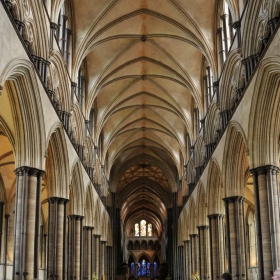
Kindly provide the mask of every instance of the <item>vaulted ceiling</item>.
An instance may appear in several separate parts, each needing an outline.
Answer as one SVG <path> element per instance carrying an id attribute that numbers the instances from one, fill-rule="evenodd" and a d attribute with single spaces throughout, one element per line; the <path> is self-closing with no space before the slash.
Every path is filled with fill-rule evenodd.
<path id="1" fill-rule="evenodd" d="M 186 139 L 188 133 L 193 140 L 194 134 L 193 110 L 196 106 L 203 112 L 203 98 L 202 83 L 206 63 L 211 65 L 215 73 L 216 63 L 214 57 L 216 0 L 84 0 L 82 1 L 73 1 L 73 34 L 75 50 L 74 57 L 74 68 L 76 72 L 84 60 L 86 65 L 87 93 L 87 113 L 91 108 L 95 108 L 95 143 L 101 137 L 102 154 L 101 161 L 105 164 L 111 190 L 117 193 L 119 206 L 122 207 L 122 219 L 131 226 L 145 214 L 160 231 L 167 209 L 171 204 L 172 192 L 177 191 L 179 179 L 183 177 L 184 165 L 188 159 Z"/>

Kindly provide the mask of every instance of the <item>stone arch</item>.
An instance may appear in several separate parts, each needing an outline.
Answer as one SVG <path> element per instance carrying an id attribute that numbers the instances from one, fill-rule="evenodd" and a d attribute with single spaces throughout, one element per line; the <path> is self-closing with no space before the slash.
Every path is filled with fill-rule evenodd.
<path id="1" fill-rule="evenodd" d="M 221 86 L 219 91 L 220 95 L 220 100 L 219 104 L 221 112 L 228 109 L 231 109 L 233 104 L 233 100 L 232 100 L 237 89 L 245 87 L 244 86 L 244 76 L 242 72 L 241 57 L 240 49 L 237 48 L 229 53 L 222 77 L 220 82 Z M 229 90 L 230 92 L 232 94 L 229 94 Z M 228 86 L 231 85 L 231 87 Z"/>
<path id="2" fill-rule="evenodd" d="M 79 145 L 83 145 L 84 143 L 84 121 L 82 113 L 80 108 L 78 104 L 74 104 L 72 108 L 70 121 L 71 137 L 75 143 Z"/>
<path id="3" fill-rule="evenodd" d="M 205 189 L 202 183 L 200 182 L 199 181 L 198 189 L 198 193 L 196 201 L 197 201 L 197 226 L 202 226 L 207 225 L 207 202 L 206 198 Z"/>
<path id="4" fill-rule="evenodd" d="M 68 76 L 65 67 L 64 62 L 62 59 L 61 53 L 55 50 L 52 50 L 50 60 L 50 62 L 47 81 L 47 86 L 48 90 L 53 90 L 55 93 L 60 105 L 60 110 L 64 111 L 69 112 L 71 107 L 71 98 L 70 94 L 71 90 L 69 85 L 69 81 L 67 79 Z"/>
<path id="5" fill-rule="evenodd" d="M 256 28 L 258 25 L 259 15 L 262 15 L 261 7 L 263 3 L 261 2 L 263 1 L 248 1 L 247 9 L 247 14 L 245 18 L 243 34 L 243 38 L 250 38 L 247 40 L 243 40 L 242 49 L 243 56 L 246 58 L 247 57 L 254 54 L 253 52 L 255 44 L 255 37 L 250 35 L 252 34 L 256 34 L 253 32 L 256 32 Z"/>
<path id="6" fill-rule="evenodd" d="M 209 108 L 209 109 L 206 120 L 206 126 L 205 141 L 206 145 L 213 143 L 216 141 L 217 134 L 217 130 L 221 129 L 220 124 L 219 107 L 218 109 L 217 103 L 212 103 Z"/>
<path id="7" fill-rule="evenodd" d="M 44 156 L 46 148 L 44 123 L 43 114 L 43 110 L 40 98 L 38 94 L 39 90 L 33 64 L 31 62 L 21 58 L 18 58 L 11 61 L 6 67 L 0 77 L 0 89 L 3 89 L 3 84 L 6 90 L 1 94 L 4 95 L 7 90 L 9 102 L 11 106 L 14 123 L 14 129 L 15 133 L 14 137 L 15 141 L 15 167 L 26 166 L 34 167 L 43 170 L 44 168 Z"/>
<path id="8" fill-rule="evenodd" d="M 48 147 L 47 152 L 46 167 L 45 180 L 47 187 L 49 197 L 56 197 L 69 198 L 69 184 L 70 178 L 69 161 L 67 147 L 63 129 L 62 124 L 58 123 L 53 126 L 48 138 Z"/>
<path id="9" fill-rule="evenodd" d="M 93 168 L 94 168 L 95 163 L 94 160 L 95 159 L 94 152 L 94 143 L 92 137 L 90 137 L 88 136 L 85 140 L 85 144 L 84 157 L 86 166 Z"/>
<path id="10" fill-rule="evenodd" d="M 88 184 L 85 201 L 85 208 L 84 212 L 85 216 L 85 225 L 88 226 L 93 227 L 94 225 L 94 216 L 95 200 L 94 198 L 93 187 L 91 183 L 89 184 Z"/>
<path id="11" fill-rule="evenodd" d="M 244 197 L 245 187 L 247 180 L 249 165 L 247 153 L 247 144 L 242 129 L 238 123 L 230 122 L 228 128 L 225 145 L 223 159 L 223 168 L 222 172 L 223 176 L 223 186 L 225 186 L 225 193 L 226 197 L 230 197 L 236 195 Z"/>
<path id="12" fill-rule="evenodd" d="M 249 120 L 249 130 L 248 134 L 250 155 L 250 168 L 253 168 L 270 164 L 277 166 L 279 165 L 279 134 L 280 120 L 279 116 L 280 112 L 280 95 L 279 91 L 280 79 L 280 68 L 279 57 L 274 56 L 262 61 L 259 70 L 254 89 L 254 94 L 252 99 L 252 103 Z"/>
<path id="13" fill-rule="evenodd" d="M 97 199 L 95 204 L 94 225 L 94 233 L 100 235 L 101 235 L 102 231 L 100 219 L 101 217 L 101 208 L 100 201 L 101 200 Z"/>
<path id="14" fill-rule="evenodd" d="M 225 196 L 224 191 L 222 184 L 221 170 L 220 170 L 219 166 L 216 162 L 215 159 L 211 158 L 208 172 L 207 185 L 207 203 L 208 215 L 213 214 L 219 214 L 224 212 L 224 207 L 222 199 Z"/>
<path id="15" fill-rule="evenodd" d="M 30 6 L 32 11 L 32 14 L 34 22 L 35 33 L 37 43 L 36 50 L 36 55 L 45 59 L 49 58 L 48 57 L 49 51 L 49 39 L 47 23 L 45 20 L 40 20 L 44 18 L 45 18 L 45 13 L 43 5 L 38 1 L 29 1 Z"/>
<path id="16" fill-rule="evenodd" d="M 190 199 L 189 206 L 189 217 L 190 221 L 189 232 L 190 234 L 194 234 L 197 233 L 197 229 L 196 228 L 197 226 L 196 205 L 194 200 L 192 196 Z"/>
<path id="17" fill-rule="evenodd" d="M 141 253 L 137 258 L 137 261 L 135 262 L 138 262 L 143 258 L 147 260 L 151 263 L 152 259 L 151 256 L 150 256 L 145 252 Z"/>
<path id="18" fill-rule="evenodd" d="M 79 215 L 83 216 L 84 208 L 84 186 L 82 174 L 81 166 L 80 162 L 76 162 L 74 165 L 72 172 L 71 189 L 72 195 L 72 199 L 70 200 L 71 214 Z"/>
<path id="19" fill-rule="evenodd" d="M 194 155 L 195 166 L 199 166 L 203 165 L 204 158 L 205 152 L 205 144 L 203 139 L 202 136 L 199 136 L 195 144 L 195 157 Z"/>

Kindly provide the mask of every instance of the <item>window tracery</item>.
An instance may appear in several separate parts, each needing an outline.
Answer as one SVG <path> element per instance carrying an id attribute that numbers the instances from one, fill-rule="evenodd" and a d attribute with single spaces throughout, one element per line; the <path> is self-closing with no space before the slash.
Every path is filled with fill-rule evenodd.
<path id="1" fill-rule="evenodd" d="M 143 219 L 139 222 L 141 223 L 135 223 L 134 226 L 134 236 L 137 237 L 141 236 L 142 237 L 152 237 L 152 233 L 153 227 L 151 223 L 148 223 L 147 225 L 147 221 Z"/>

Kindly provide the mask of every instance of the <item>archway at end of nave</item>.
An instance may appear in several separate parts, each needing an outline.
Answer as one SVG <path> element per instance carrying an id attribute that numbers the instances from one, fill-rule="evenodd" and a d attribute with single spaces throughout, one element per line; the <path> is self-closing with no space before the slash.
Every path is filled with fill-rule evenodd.
<path id="1" fill-rule="evenodd" d="M 151 263 L 146 257 L 143 257 L 139 259 L 138 263 L 134 263 L 133 259 L 131 257 L 129 261 L 130 273 L 130 277 L 135 278 L 152 278 L 150 277 L 157 278 L 159 275 L 159 261 L 157 257 L 156 257 L 155 261 Z"/>

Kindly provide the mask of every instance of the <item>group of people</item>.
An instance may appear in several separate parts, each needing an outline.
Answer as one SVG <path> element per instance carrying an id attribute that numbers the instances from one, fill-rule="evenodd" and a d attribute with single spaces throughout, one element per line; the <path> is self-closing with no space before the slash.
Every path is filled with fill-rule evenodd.
<path id="1" fill-rule="evenodd" d="M 273 275 L 271 279 L 278 280 L 280 280 L 280 268 L 279 268 L 275 270 Z M 228 272 L 224 273 L 221 277 L 221 280 L 232 280 L 232 275 L 229 273 Z"/>

